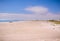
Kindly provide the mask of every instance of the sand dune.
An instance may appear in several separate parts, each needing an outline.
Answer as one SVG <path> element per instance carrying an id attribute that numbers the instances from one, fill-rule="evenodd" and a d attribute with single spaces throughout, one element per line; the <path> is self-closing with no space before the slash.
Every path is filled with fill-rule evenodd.
<path id="1" fill-rule="evenodd" d="M 60 41 L 60 25 L 56 25 L 50 22 L 44 21 L 22 21 L 18 22 L 11 22 L 13 23 L 5 22 L 1 22 L 0 25 L 0 41 Z"/>

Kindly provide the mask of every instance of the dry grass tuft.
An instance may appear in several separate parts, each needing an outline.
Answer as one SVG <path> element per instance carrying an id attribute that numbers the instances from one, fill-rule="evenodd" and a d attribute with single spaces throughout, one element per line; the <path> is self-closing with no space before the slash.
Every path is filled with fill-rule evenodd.
<path id="1" fill-rule="evenodd" d="M 49 20 L 50 22 L 54 22 L 56 24 L 60 24 L 60 21 L 54 20 Z"/>

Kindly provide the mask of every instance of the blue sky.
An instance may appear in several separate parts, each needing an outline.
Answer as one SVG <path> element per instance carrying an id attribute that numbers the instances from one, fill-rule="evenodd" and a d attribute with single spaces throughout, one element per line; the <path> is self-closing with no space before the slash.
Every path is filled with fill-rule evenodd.
<path id="1" fill-rule="evenodd" d="M 29 8 L 29 7 L 44 7 L 44 8 L 48 8 L 48 11 L 49 13 L 53 13 L 53 14 L 60 14 L 60 0 L 0 0 L 0 13 L 1 15 L 0 16 L 2 16 L 2 13 L 5 13 L 6 14 L 6 13 L 9 13 L 9 14 L 32 14 L 31 10 L 26 11 L 25 8 Z M 0 17 L 0 19 L 5 19 L 5 18 L 2 18 Z M 38 10 L 37 10 L 38 11 Z M 36 12 L 35 13 L 36 13 Z M 3 16 L 4 17 L 4 16 Z M 37 17 L 37 16 L 36 17 Z M 7 18 L 6 19 L 7 19 Z M 38 19 L 38 18 L 37 18 Z M 44 19 L 44 18 L 43 19 Z"/>
<path id="2" fill-rule="evenodd" d="M 43 6 L 49 8 L 50 13 L 51 12 L 54 12 L 55 13 L 60 11 L 60 7 L 59 9 L 60 5 L 60 0 L 0 0 L 0 12 L 3 13 L 21 13 L 25 12 L 23 9 L 29 6 Z"/>

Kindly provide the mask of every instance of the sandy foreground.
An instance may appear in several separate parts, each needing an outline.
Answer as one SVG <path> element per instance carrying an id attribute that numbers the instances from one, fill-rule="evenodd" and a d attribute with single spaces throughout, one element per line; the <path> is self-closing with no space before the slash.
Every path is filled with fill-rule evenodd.
<path id="1" fill-rule="evenodd" d="M 60 41 L 60 25 L 57 25 L 50 22 L 44 21 L 21 21 L 19 22 L 11 22 L 13 23 L 5 22 L 0 22 L 0 41 Z"/>

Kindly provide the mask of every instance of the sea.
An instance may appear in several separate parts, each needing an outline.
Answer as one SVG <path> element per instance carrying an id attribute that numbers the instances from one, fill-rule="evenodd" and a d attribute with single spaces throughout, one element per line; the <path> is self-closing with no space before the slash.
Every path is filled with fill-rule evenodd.
<path id="1" fill-rule="evenodd" d="M 19 21 L 21 20 L 0 20 L 0 22 L 12 22 Z"/>

